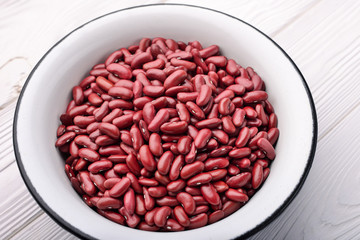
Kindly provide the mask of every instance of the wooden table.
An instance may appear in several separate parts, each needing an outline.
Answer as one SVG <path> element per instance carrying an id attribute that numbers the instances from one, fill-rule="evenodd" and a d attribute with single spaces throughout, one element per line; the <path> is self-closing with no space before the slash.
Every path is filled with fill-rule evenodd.
<path id="1" fill-rule="evenodd" d="M 194 0 L 178 2 L 204 6 L 222 11 L 244 20 L 258 28 L 275 40 L 292 58 L 301 70 L 312 92 L 318 113 L 319 133 L 317 152 L 309 175 L 302 189 L 296 198 L 280 216 L 268 226 L 250 239 L 360 239 L 360 147 L 360 20 L 360 1 L 354 0 L 298 0 L 241 0 L 207 1 Z M 176 1 L 156 0 L 124 1 L 126 0 L 100 1 L 91 0 L 83 1 L 60 0 L 54 1 L 30 0 L 2 0 L 0 4 L 0 137 L 0 239 L 76 239 L 73 235 L 61 228 L 39 207 L 29 193 L 20 175 L 14 156 L 12 144 L 12 125 L 14 110 L 19 93 L 30 71 L 45 52 L 68 32 L 93 18 L 115 10 L 135 5 Z"/>

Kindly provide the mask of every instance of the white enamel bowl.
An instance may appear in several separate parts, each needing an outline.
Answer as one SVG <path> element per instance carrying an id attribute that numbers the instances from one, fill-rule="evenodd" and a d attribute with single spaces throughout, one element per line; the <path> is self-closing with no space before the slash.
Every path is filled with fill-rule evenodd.
<path id="1" fill-rule="evenodd" d="M 266 225 L 279 215 L 295 196 L 301 187 L 309 171 L 314 156 L 317 134 L 317 125 L 316 114 L 312 98 L 306 83 L 297 67 L 285 52 L 272 40 L 255 28 L 236 18 L 217 11 L 194 6 L 161 4 L 135 7 L 114 12 L 88 22 L 66 36 L 51 48 L 39 62 L 28 78 L 19 98 L 14 121 L 14 144 L 18 165 L 25 182 L 37 202 L 56 222 L 69 231 L 82 238 L 105 239 L 152 239 L 156 240 L 167 239 L 229 239 L 249 236 Z M 172 233 L 150 232 L 138 230 L 122 226 L 108 220 L 89 208 L 72 188 L 64 170 L 64 161 L 54 146 L 60 114 L 64 112 L 71 95 L 71 89 L 82 79 L 92 66 L 104 60 L 107 55 L 116 49 L 128 46 L 138 41 L 143 37 L 154 38 L 159 36 L 187 42 L 197 40 L 205 46 L 216 44 L 220 46 L 222 54 L 237 61 L 240 65 L 253 67 L 265 81 L 270 101 L 273 105 L 278 117 L 280 137 L 276 147 L 277 156 L 271 167 L 271 173 L 264 185 L 245 206 L 230 216 L 216 223 L 198 229 Z"/>

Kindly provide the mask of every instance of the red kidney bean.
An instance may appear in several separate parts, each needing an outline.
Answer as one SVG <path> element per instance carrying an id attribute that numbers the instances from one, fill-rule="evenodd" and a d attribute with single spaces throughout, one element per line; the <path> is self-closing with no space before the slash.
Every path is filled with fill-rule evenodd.
<path id="1" fill-rule="evenodd" d="M 201 120 L 205 118 L 205 114 L 204 113 L 200 108 L 200 107 L 195 104 L 194 102 L 188 101 L 187 103 L 186 101 L 186 106 L 189 111 L 196 119 Z"/>
<path id="2" fill-rule="evenodd" d="M 79 105 L 83 103 L 84 99 L 84 93 L 81 87 L 79 86 L 75 86 L 74 88 L 73 86 L 72 92 L 73 98 L 76 105 Z"/>
<path id="3" fill-rule="evenodd" d="M 130 171 L 126 164 L 122 163 L 118 164 L 116 164 L 113 169 L 115 172 L 116 173 L 120 175 L 122 175 L 128 173 Z"/>
<path id="4" fill-rule="evenodd" d="M 90 176 L 89 172 L 85 171 L 80 171 L 79 174 L 79 176 L 81 184 L 80 186 L 85 193 L 91 196 L 93 196 L 96 192 L 97 191 L 96 188 L 91 179 Z"/>
<path id="5" fill-rule="evenodd" d="M 210 56 L 212 57 L 208 57 L 205 61 L 205 62 L 207 65 L 211 63 L 213 63 L 215 66 L 220 67 L 225 67 L 227 64 L 227 58 L 224 56 Z"/>
<path id="6" fill-rule="evenodd" d="M 227 185 L 232 188 L 239 188 L 244 186 L 248 183 L 252 176 L 251 173 L 247 172 L 244 172 L 229 178 L 226 182 Z"/>
<path id="7" fill-rule="evenodd" d="M 233 201 L 238 202 L 245 202 L 249 200 L 247 199 L 249 199 L 247 195 L 238 191 L 234 189 L 231 188 L 229 189 L 225 192 L 226 197 Z"/>
<path id="8" fill-rule="evenodd" d="M 177 86 L 171 87 L 165 91 L 165 95 L 168 96 L 174 97 L 177 96 L 178 93 L 183 92 L 190 92 L 191 90 L 191 88 L 187 86 L 183 85 L 181 86 Z"/>
<path id="9" fill-rule="evenodd" d="M 196 100 L 196 104 L 199 106 L 205 106 L 209 101 L 211 97 L 212 93 L 212 92 L 211 88 L 207 85 L 202 85 L 200 89 L 199 95 L 198 96 Z"/>
<path id="10" fill-rule="evenodd" d="M 244 147 L 246 145 L 250 138 L 250 131 L 248 127 L 245 127 L 241 129 L 235 143 L 235 146 L 239 148 Z"/>
<path id="11" fill-rule="evenodd" d="M 229 136 L 223 131 L 219 129 L 216 129 L 212 130 L 212 135 L 219 143 L 223 144 L 227 144 L 229 141 Z"/>
<path id="12" fill-rule="evenodd" d="M 183 231 L 185 228 L 176 221 L 177 220 L 172 219 L 168 219 L 165 226 L 164 227 L 166 230 L 171 231 Z"/>
<path id="13" fill-rule="evenodd" d="M 166 152 L 162 154 L 162 155 L 158 161 L 157 164 L 157 168 L 160 174 L 165 175 L 167 175 L 170 170 L 171 165 L 173 161 L 174 157 L 173 153 L 170 151 L 166 151 Z"/>
<path id="14" fill-rule="evenodd" d="M 140 217 L 135 214 L 130 214 L 125 207 L 121 207 L 123 208 L 120 208 L 119 212 L 125 217 L 127 225 L 130 227 L 134 228 L 138 225 L 141 220 Z"/>
<path id="15" fill-rule="evenodd" d="M 258 91 L 254 91 L 248 92 L 244 94 L 243 99 L 245 103 L 251 103 L 258 102 L 262 101 L 267 100 L 268 96 L 266 92 L 264 91 L 256 90 Z"/>
<path id="16" fill-rule="evenodd" d="M 220 197 L 218 193 L 216 191 L 214 187 L 211 183 L 206 183 L 208 184 L 201 185 L 200 189 L 202 194 L 206 201 L 212 205 L 216 205 L 220 204 Z"/>
<path id="17" fill-rule="evenodd" d="M 172 164 L 170 169 L 169 176 L 170 180 L 172 181 L 176 180 L 179 176 L 180 175 L 180 171 L 184 164 L 184 159 L 183 155 L 178 155 L 174 160 Z"/>
<path id="18" fill-rule="evenodd" d="M 88 76 L 82 80 L 79 85 L 84 91 L 88 86 L 90 86 L 90 84 L 94 82 L 96 78 L 93 76 Z"/>
<path id="19" fill-rule="evenodd" d="M 123 204 L 120 200 L 110 197 L 101 197 L 96 203 L 96 207 L 99 209 L 103 210 L 107 209 L 118 209 L 122 207 L 123 205 Z"/>
<path id="20" fill-rule="evenodd" d="M 130 153 L 132 154 L 129 154 L 126 158 L 126 164 L 128 168 L 131 172 L 137 176 L 141 175 L 140 174 L 141 167 L 140 166 L 134 154 Z"/>
<path id="21" fill-rule="evenodd" d="M 231 102 L 230 98 L 224 98 L 220 100 L 219 105 L 219 113 L 224 116 L 228 115 L 232 112 L 233 108 L 235 111 L 235 105 Z"/>
<path id="22" fill-rule="evenodd" d="M 134 214 L 135 210 L 136 203 L 135 200 L 135 194 L 133 189 L 129 188 L 127 192 L 125 193 L 124 198 L 124 206 L 126 210 L 127 210 L 130 215 Z"/>
<path id="23" fill-rule="evenodd" d="M 190 151 L 185 157 L 186 164 L 187 163 L 191 163 L 196 159 L 197 151 L 196 147 L 194 142 L 191 143 Z"/>
<path id="24" fill-rule="evenodd" d="M 240 70 L 238 66 L 237 67 L 237 63 L 232 59 L 230 59 L 227 61 L 226 70 L 230 75 L 235 76 L 239 75 L 240 74 Z"/>
<path id="25" fill-rule="evenodd" d="M 141 230 L 148 231 L 158 231 L 160 228 L 156 226 L 151 226 L 144 222 L 140 222 L 137 227 Z"/>
<path id="26" fill-rule="evenodd" d="M 148 96 L 153 97 L 158 97 L 162 96 L 165 91 L 165 88 L 162 86 L 145 86 L 143 89 L 143 93 Z"/>
<path id="27" fill-rule="evenodd" d="M 133 126 L 130 130 L 130 136 L 132 140 L 132 144 L 135 151 L 139 151 L 140 147 L 144 144 L 144 140 L 141 133 L 139 128 L 135 125 L 133 125 Z"/>
<path id="28" fill-rule="evenodd" d="M 140 185 L 151 187 L 154 186 L 158 186 L 159 183 L 154 179 L 153 179 L 142 177 L 141 179 L 140 177 L 138 181 Z M 145 170 L 147 169 L 142 169 Z M 144 175 L 143 173 L 142 175 Z"/>
<path id="29" fill-rule="evenodd" d="M 161 125 L 166 122 L 169 118 L 170 116 L 169 111 L 165 109 L 162 109 L 158 111 L 158 112 L 148 126 L 149 131 L 154 132 L 160 131 L 159 130 Z"/>
<path id="30" fill-rule="evenodd" d="M 162 59 L 159 58 L 155 60 L 154 61 L 148 62 L 143 65 L 143 68 L 145 71 L 153 69 L 162 69 L 165 65 L 165 61 Z"/>
<path id="31" fill-rule="evenodd" d="M 179 223 L 180 224 L 184 227 L 188 227 L 190 225 L 190 221 L 183 207 L 179 206 L 177 206 L 173 209 L 173 213 L 175 218 Z"/>
<path id="32" fill-rule="evenodd" d="M 236 175 L 240 173 L 240 169 L 234 165 L 232 164 L 230 164 L 227 169 L 230 176 L 231 175 Z"/>
<path id="33" fill-rule="evenodd" d="M 133 114 L 126 114 L 128 115 L 124 115 L 116 118 L 112 121 L 112 125 L 113 123 L 117 128 L 122 129 L 129 127 L 133 122 Z"/>
<path id="34" fill-rule="evenodd" d="M 113 86 L 115 87 L 110 88 L 108 92 L 109 95 L 113 97 L 120 98 L 124 100 L 129 100 L 133 98 L 133 92 L 127 88 L 123 87 L 119 87 Z"/>
<path id="35" fill-rule="evenodd" d="M 210 157 L 218 157 L 227 155 L 228 153 L 229 152 L 234 148 L 230 146 L 223 146 L 221 147 L 220 147 L 210 152 L 209 158 Z"/>
<path id="36" fill-rule="evenodd" d="M 199 188 L 195 187 L 186 186 L 185 189 L 186 192 L 194 196 L 199 195 L 201 195 L 201 192 Z"/>
<path id="37" fill-rule="evenodd" d="M 223 129 L 226 133 L 230 134 L 234 134 L 236 131 L 236 127 L 234 125 L 230 116 L 226 116 L 222 118 L 223 125 Z"/>
<path id="38" fill-rule="evenodd" d="M 150 136 L 149 141 L 149 148 L 151 152 L 154 156 L 160 157 L 163 153 L 163 149 L 161 143 L 161 139 L 160 135 L 156 133 L 152 133 Z"/>
<path id="39" fill-rule="evenodd" d="M 222 120 L 218 118 L 209 118 L 211 119 L 207 119 L 197 122 L 195 125 L 195 127 L 199 129 L 206 128 L 212 129 L 218 127 L 222 122 Z"/>
<path id="40" fill-rule="evenodd" d="M 130 179 L 127 177 L 123 177 L 120 182 L 116 183 L 109 191 L 110 196 L 116 198 L 122 196 L 127 190 L 130 187 L 131 183 Z"/>
<path id="41" fill-rule="evenodd" d="M 111 145 L 117 142 L 116 141 L 116 140 L 106 135 L 101 135 L 96 138 L 95 143 L 99 146 L 104 146 Z"/>
<path id="42" fill-rule="evenodd" d="M 203 171 L 204 169 L 204 163 L 200 162 L 201 161 L 196 161 L 196 162 L 189 164 L 185 165 L 182 169 L 180 173 L 181 178 L 183 179 L 187 179 Z"/>
<path id="43" fill-rule="evenodd" d="M 223 158 L 219 157 L 220 158 L 208 158 L 205 162 L 205 170 L 207 171 L 214 170 L 220 168 L 226 168 L 229 164 L 229 160 L 227 158 Z"/>
<path id="44" fill-rule="evenodd" d="M 119 139 L 120 135 L 120 132 L 118 128 L 114 125 L 110 123 L 101 123 L 98 125 L 98 129 L 102 132 L 101 133 L 105 134 L 114 139 Z"/>
<path id="45" fill-rule="evenodd" d="M 131 62 L 131 68 L 134 69 L 141 68 L 143 64 L 149 62 L 153 60 L 153 58 L 151 54 L 147 52 L 143 52 L 136 55 Z"/>
<path id="46" fill-rule="evenodd" d="M 174 192 L 174 193 L 178 192 L 184 188 L 185 188 L 186 184 L 184 180 L 180 179 L 173 181 L 167 184 L 166 189 L 170 192 Z"/>
<path id="47" fill-rule="evenodd" d="M 107 218 L 112 221 L 113 221 L 122 225 L 124 225 L 125 221 L 125 219 L 121 214 L 114 212 L 110 210 L 109 211 L 105 210 L 102 210 L 98 209 L 97 212 L 101 215 Z"/>
<path id="48" fill-rule="evenodd" d="M 110 189 L 117 183 L 121 181 L 121 179 L 119 178 L 108 178 L 110 179 L 106 179 L 103 184 L 106 189 Z"/>
<path id="49" fill-rule="evenodd" d="M 154 215 L 154 224 L 159 227 L 161 227 L 165 226 L 167 219 L 171 214 L 172 213 L 172 209 L 168 206 L 165 206 L 158 208 Z"/>
<path id="50" fill-rule="evenodd" d="M 156 167 L 156 163 L 152 154 L 150 150 L 148 145 L 143 145 L 139 150 L 139 152 L 140 160 L 143 165 L 146 169 L 150 171 L 154 171 Z"/>
<path id="51" fill-rule="evenodd" d="M 149 187 L 148 190 L 150 196 L 154 198 L 159 198 L 164 197 L 167 193 L 167 189 L 165 187 L 161 186 L 157 186 L 155 187 Z"/>
<path id="52" fill-rule="evenodd" d="M 263 181 L 263 166 L 257 162 L 256 162 L 252 170 L 252 187 L 255 189 L 259 188 Z"/>
<path id="53" fill-rule="evenodd" d="M 200 173 L 195 176 L 191 177 L 187 182 L 187 185 L 192 187 L 197 186 L 208 183 L 214 179 L 210 173 Z"/>
<path id="54" fill-rule="evenodd" d="M 135 197 L 135 212 L 137 215 L 141 215 L 141 216 L 146 214 L 147 212 L 146 208 L 145 207 L 144 197 L 142 195 L 136 194 Z"/>
<path id="55" fill-rule="evenodd" d="M 133 104 L 134 103 L 130 102 L 120 99 L 116 99 L 109 102 L 109 108 L 112 109 L 120 108 L 124 110 L 126 109 L 130 109 L 133 108 Z"/>
<path id="56" fill-rule="evenodd" d="M 214 100 L 215 103 L 219 103 L 222 99 L 227 98 L 231 99 L 235 97 L 233 96 L 235 96 L 233 91 L 231 90 L 225 90 L 219 94 Z"/>
<path id="57" fill-rule="evenodd" d="M 87 148 L 81 148 L 83 149 L 79 149 L 78 153 L 80 157 L 86 160 L 93 162 L 98 161 L 100 159 L 100 155 L 95 151 L 91 149 Z"/>
<path id="58" fill-rule="evenodd" d="M 181 154 L 185 155 L 189 153 L 191 148 L 191 144 L 192 140 L 191 137 L 187 136 L 184 136 L 180 138 L 177 144 L 177 148 L 180 154 Z"/>
<path id="59" fill-rule="evenodd" d="M 107 92 L 108 92 L 110 88 L 114 86 L 114 83 L 108 80 L 105 77 L 99 76 L 96 79 L 96 85 L 101 89 Z"/>
<path id="60" fill-rule="evenodd" d="M 209 140 L 210 140 L 212 133 L 210 129 L 204 128 L 206 129 L 201 129 L 197 135 L 194 141 L 195 146 L 197 149 L 201 149 L 201 148 L 205 147 Z"/>
<path id="61" fill-rule="evenodd" d="M 181 204 L 184 210 L 188 215 L 192 215 L 194 213 L 196 206 L 196 205 L 195 201 L 191 195 L 185 192 L 179 192 L 176 197 L 177 201 Z"/>
<path id="62" fill-rule="evenodd" d="M 224 213 L 224 217 L 226 217 L 238 210 L 241 206 L 241 203 L 240 202 L 236 202 L 230 200 L 225 203 L 224 204 L 222 208 L 222 209 Z"/>
<path id="63" fill-rule="evenodd" d="M 279 136 L 279 132 L 278 128 L 272 128 L 268 130 L 268 139 L 271 144 L 274 145 L 277 140 Z"/>
<path id="64" fill-rule="evenodd" d="M 105 186 L 104 188 L 104 183 L 106 180 L 106 179 L 103 175 L 99 174 L 95 174 L 91 173 L 89 175 L 91 180 L 92 180 L 94 184 L 101 192 L 105 192 L 106 190 Z"/>
<path id="65" fill-rule="evenodd" d="M 160 128 L 161 131 L 166 134 L 179 134 L 183 133 L 187 131 L 188 124 L 184 121 L 180 121 L 178 122 L 171 122 L 163 123 Z"/>
<path id="66" fill-rule="evenodd" d="M 265 138 L 260 138 L 257 142 L 257 146 L 261 149 L 270 160 L 273 160 L 275 157 L 275 151 L 271 143 Z"/>
<path id="67" fill-rule="evenodd" d="M 171 87 L 176 86 L 180 84 L 184 81 L 187 76 L 187 75 L 186 71 L 182 70 L 176 70 L 165 79 L 164 84 L 165 89 L 167 89 Z"/>
<path id="68" fill-rule="evenodd" d="M 235 83 L 239 84 L 244 86 L 247 91 L 252 91 L 254 88 L 254 83 L 247 78 L 242 76 L 235 78 Z M 240 70 L 241 72 L 241 69 Z"/>
<path id="69" fill-rule="evenodd" d="M 166 196 L 156 200 L 156 203 L 161 206 L 167 206 L 174 207 L 178 205 L 179 205 L 179 203 L 178 201 L 175 197 L 171 196 Z"/>
<path id="70" fill-rule="evenodd" d="M 217 192 L 220 193 L 224 192 L 230 187 L 223 181 L 216 181 L 218 182 L 214 182 L 212 183 Z"/>
<path id="71" fill-rule="evenodd" d="M 108 65 L 117 61 L 123 57 L 123 52 L 120 50 L 116 51 L 115 51 L 109 55 L 107 59 L 105 61 L 105 66 L 109 66 Z"/>
<path id="72" fill-rule="evenodd" d="M 208 223 L 208 215 L 206 213 L 202 213 L 200 214 L 195 216 L 190 219 L 190 225 L 187 227 L 190 229 L 198 228 L 204 226 Z"/>
<path id="73" fill-rule="evenodd" d="M 271 113 L 269 117 L 269 122 L 268 127 L 269 129 L 274 128 L 278 127 L 277 126 L 277 117 L 275 113 Z"/>
<path id="74" fill-rule="evenodd" d="M 98 172 L 107 170 L 112 168 L 113 165 L 111 161 L 107 160 L 102 160 L 93 163 L 88 166 L 88 170 L 92 173 L 98 173 Z"/>
<path id="75" fill-rule="evenodd" d="M 264 110 L 263 106 L 261 104 L 257 104 L 255 108 L 256 111 L 259 119 L 261 121 L 261 125 L 263 126 L 267 126 L 268 124 L 269 119 Z"/>
<path id="76" fill-rule="evenodd" d="M 210 224 L 218 221 L 224 217 L 225 215 L 224 211 L 220 210 L 218 210 L 214 212 L 209 215 L 209 218 L 208 223 Z"/>
<path id="77" fill-rule="evenodd" d="M 239 127 L 243 124 L 245 117 L 246 113 L 245 110 L 241 109 L 242 108 L 237 108 L 234 113 L 232 117 L 233 124 L 237 127 Z"/>
<path id="78" fill-rule="evenodd" d="M 56 143 L 55 144 L 56 147 L 58 147 L 62 146 L 67 143 L 71 141 L 75 138 L 76 134 L 77 133 L 71 132 L 67 132 L 65 133 L 57 139 Z"/>
<path id="79" fill-rule="evenodd" d="M 231 157 L 236 158 L 242 158 L 247 156 L 250 155 L 251 151 L 251 149 L 247 147 L 245 147 L 243 148 L 235 149 L 231 151 L 230 151 L 228 155 Z"/>
<path id="80" fill-rule="evenodd" d="M 119 78 L 124 79 L 131 79 L 132 75 L 132 74 L 131 70 L 123 65 L 116 63 L 112 63 L 108 65 L 107 65 L 106 69 L 110 72 L 117 75 Z"/>
<path id="81" fill-rule="evenodd" d="M 131 80 L 127 80 L 121 79 L 119 80 L 113 85 L 119 87 L 124 87 L 130 90 L 133 90 L 134 81 L 133 83 Z"/>
<path id="82" fill-rule="evenodd" d="M 188 92 L 190 93 L 184 92 L 180 92 L 177 94 L 177 98 L 180 102 L 185 103 L 189 101 L 195 101 L 197 99 L 198 95 L 198 93 L 196 92 Z"/>
<path id="83" fill-rule="evenodd" d="M 155 108 L 153 104 L 151 103 L 146 103 L 143 108 L 143 118 L 145 122 L 149 125 L 154 118 L 155 116 Z"/>
<path id="84" fill-rule="evenodd" d="M 216 45 L 212 45 L 208 47 L 203 49 L 199 50 L 199 54 L 201 57 L 202 58 L 207 58 L 217 54 L 219 51 L 219 47 Z"/>
<path id="85" fill-rule="evenodd" d="M 94 110 L 94 116 L 96 121 L 100 121 L 108 114 L 109 110 L 109 104 L 106 100 L 105 102 L 103 102 L 98 110 L 96 109 Z M 96 113 L 95 111 L 96 110 Z"/>

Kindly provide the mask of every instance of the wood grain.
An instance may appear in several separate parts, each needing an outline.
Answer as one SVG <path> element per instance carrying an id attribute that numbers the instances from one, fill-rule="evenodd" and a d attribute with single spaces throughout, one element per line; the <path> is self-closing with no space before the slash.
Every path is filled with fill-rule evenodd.
<path id="1" fill-rule="evenodd" d="M 359 174 L 360 164 L 357 160 L 360 153 L 358 146 L 359 141 L 360 96 L 359 70 L 360 56 L 360 2 L 355 0 L 351 1 L 323 0 L 289 1 L 262 0 L 250 1 L 243 0 L 215 1 L 194 1 L 177 1 L 178 2 L 203 6 L 216 9 L 235 16 L 248 22 L 274 38 L 294 60 L 304 75 L 313 94 L 318 113 L 319 123 L 319 136 L 318 149 L 310 174 L 298 196 L 280 216 L 266 228 L 255 235 L 250 239 L 360 239 L 360 207 Z M 76 1 L 6 0 L 0 2 L 0 45 L 2 49 L 0 56 L 0 190 L 0 239 L 77 239 L 73 235 L 64 230 L 42 211 L 30 195 L 22 180 L 15 162 L 12 146 L 12 122 L 16 100 L 26 78 L 36 63 L 49 48 L 71 30 L 97 16 L 119 9 L 141 4 L 176 1 L 94 1 Z"/>

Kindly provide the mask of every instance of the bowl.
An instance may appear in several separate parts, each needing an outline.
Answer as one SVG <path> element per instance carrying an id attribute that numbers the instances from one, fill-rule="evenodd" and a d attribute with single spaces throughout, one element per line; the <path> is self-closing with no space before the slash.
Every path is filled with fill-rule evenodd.
<path id="1" fill-rule="evenodd" d="M 301 73 L 289 56 L 272 40 L 254 27 L 239 19 L 215 10 L 182 4 L 156 4 L 129 8 L 113 12 L 95 19 L 77 28 L 54 45 L 37 64 L 29 76 L 22 90 L 16 108 L 13 131 L 15 154 L 21 174 L 30 192 L 41 207 L 60 225 L 78 237 L 92 239 L 230 239 L 238 237 L 242 238 L 250 236 L 274 220 L 289 204 L 301 188 L 310 169 L 315 151 L 317 135 L 317 122 L 315 108 L 310 91 Z M 117 224 L 101 216 L 86 205 L 73 189 L 64 171 L 64 160 L 54 146 L 59 117 L 63 113 L 70 98 L 72 87 L 79 83 L 92 66 L 105 60 L 106 56 L 120 47 L 130 46 L 144 37 L 154 38 L 159 36 L 187 42 L 197 40 L 205 46 L 216 44 L 220 46 L 222 54 L 237 61 L 240 65 L 253 67 L 265 81 L 269 98 L 277 113 L 280 136 L 276 146 L 277 156 L 271 167 L 271 173 L 262 187 L 245 206 L 233 214 L 213 224 L 196 229 L 179 232 L 151 232 L 134 229 Z"/>

